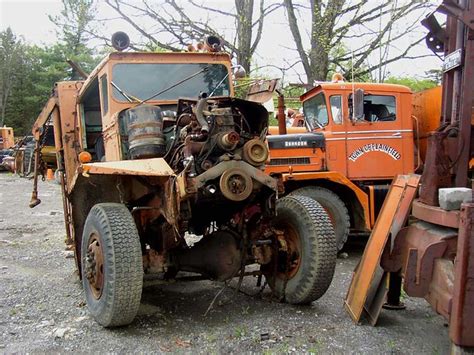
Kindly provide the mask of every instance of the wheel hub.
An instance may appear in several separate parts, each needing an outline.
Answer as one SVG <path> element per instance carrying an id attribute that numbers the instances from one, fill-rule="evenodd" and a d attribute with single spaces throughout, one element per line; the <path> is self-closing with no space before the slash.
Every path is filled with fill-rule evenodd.
<path id="1" fill-rule="evenodd" d="M 95 299 L 99 299 L 102 293 L 104 280 L 103 267 L 104 269 L 104 261 L 102 249 L 99 240 L 98 236 L 96 234 L 92 234 L 89 241 L 87 253 L 84 268 L 85 266 L 85 275 L 89 283 L 90 288 L 92 294 Z"/>
<path id="2" fill-rule="evenodd" d="M 281 234 L 278 235 L 279 248 L 278 267 L 278 277 L 284 279 L 288 280 L 295 276 L 299 269 L 301 261 L 301 250 L 299 237 L 297 232 L 292 228 L 288 226 L 282 230 Z"/>

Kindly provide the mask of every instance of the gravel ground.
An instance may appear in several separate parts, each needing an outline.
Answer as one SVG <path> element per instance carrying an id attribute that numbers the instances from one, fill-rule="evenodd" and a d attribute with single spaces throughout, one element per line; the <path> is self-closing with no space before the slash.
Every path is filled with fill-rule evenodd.
<path id="1" fill-rule="evenodd" d="M 408 309 L 401 311 L 382 311 L 377 327 L 353 324 L 343 307 L 343 300 L 349 284 L 352 272 L 362 253 L 362 244 L 354 241 L 347 247 L 348 259 L 338 259 L 335 279 L 331 287 L 321 299 L 309 306 L 294 306 L 272 302 L 268 288 L 260 294 L 253 278 L 244 281 L 243 291 L 248 294 L 237 293 L 231 288 L 226 288 L 217 299 L 211 311 L 203 316 L 222 284 L 208 281 L 163 284 L 158 280 L 146 280 L 138 317 L 130 326 L 113 330 L 104 329 L 94 322 L 89 316 L 75 268 L 74 260 L 64 249 L 65 236 L 60 189 L 54 182 L 41 182 L 39 187 L 42 204 L 33 209 L 28 208 L 32 182 L 3 172 L 0 176 L 0 353 L 25 353 L 78 352 L 91 353 L 170 352 L 229 353 L 254 352 L 263 353 L 386 353 L 441 354 L 449 352 L 448 331 L 442 318 L 434 313 L 424 300 L 410 298 L 404 299 Z"/>

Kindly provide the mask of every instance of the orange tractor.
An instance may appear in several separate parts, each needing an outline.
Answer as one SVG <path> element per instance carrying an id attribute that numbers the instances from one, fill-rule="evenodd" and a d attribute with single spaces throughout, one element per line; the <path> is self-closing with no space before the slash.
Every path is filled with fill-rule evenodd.
<path id="1" fill-rule="evenodd" d="M 278 182 L 263 170 L 269 150 L 265 142 L 269 114 L 262 105 L 233 97 L 232 67 L 229 55 L 219 51 L 220 41 L 212 36 L 206 41 L 209 51 L 182 53 L 152 53 L 116 52 L 108 55 L 84 81 L 59 82 L 32 129 L 37 142 L 36 161 L 39 154 L 42 129 L 48 121 L 53 123 L 58 166 L 60 172 L 66 229 L 82 280 L 88 307 L 94 318 L 103 326 L 116 326 L 131 323 L 139 307 L 144 273 L 160 273 L 167 279 L 180 278 L 180 271 L 199 273 L 201 278 L 225 281 L 238 276 L 240 283 L 245 275 L 264 276 L 277 298 L 296 304 L 312 302 L 323 295 L 331 283 L 336 261 L 336 246 L 333 228 L 324 210 L 316 201 L 300 196 L 292 196 L 277 200 Z M 125 34 L 117 33 L 113 39 L 117 49 L 123 49 L 128 40 Z M 31 207 L 39 204 L 36 171 Z M 259 264 L 257 271 L 245 271 L 248 264 Z M 193 235 L 201 238 L 191 246 L 188 239 Z"/>
<path id="2" fill-rule="evenodd" d="M 304 115 L 302 127 L 285 127 L 283 115 L 279 114 L 279 127 L 270 127 L 268 141 L 270 152 L 270 161 L 266 168 L 266 172 L 277 178 L 284 187 L 286 194 L 307 196 L 318 201 L 329 214 L 334 226 L 339 251 L 343 246 L 349 234 L 368 234 L 373 227 L 392 180 L 396 175 L 411 173 L 422 167 L 428 131 L 436 129 L 441 105 L 441 91 L 439 87 L 415 95 L 406 87 L 392 84 L 354 83 L 339 81 L 321 83 L 301 96 Z M 422 104 L 430 96 L 430 107 Z"/>
<path id="3" fill-rule="evenodd" d="M 11 148 L 14 146 L 14 137 L 13 128 L 4 126 L 6 127 L 0 127 L 0 170 L 8 170 L 8 166 L 5 160 L 6 159 L 10 158 L 13 152 Z"/>
<path id="4" fill-rule="evenodd" d="M 12 148 L 14 144 L 14 135 L 12 127 L 8 127 L 4 126 L 6 127 L 0 127 L 0 150 Z"/>

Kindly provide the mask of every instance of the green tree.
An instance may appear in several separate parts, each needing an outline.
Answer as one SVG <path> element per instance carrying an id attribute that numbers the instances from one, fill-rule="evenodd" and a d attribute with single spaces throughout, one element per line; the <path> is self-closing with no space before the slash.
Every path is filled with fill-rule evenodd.
<path id="1" fill-rule="evenodd" d="M 435 80 L 429 79 L 418 79 L 411 77 L 390 77 L 384 82 L 387 83 L 403 85 L 409 87 L 412 91 L 416 92 L 432 88 L 437 86 L 439 84 Z"/>
<path id="2" fill-rule="evenodd" d="M 64 60 L 69 59 L 80 65 L 86 72 L 90 72 L 94 68 L 98 61 L 94 56 L 93 50 L 87 46 L 90 39 L 90 34 L 93 29 L 91 28 L 97 9 L 97 5 L 95 0 L 62 0 L 63 8 L 59 16 L 49 16 L 49 18 L 57 27 L 57 33 L 60 40 L 59 44 Z M 68 71 L 68 78 L 72 80 L 80 79 L 82 77 L 71 67 Z"/>
<path id="3" fill-rule="evenodd" d="M 5 122 L 7 107 L 11 99 L 12 93 L 16 85 L 23 66 L 23 58 L 24 46 L 20 39 L 17 38 L 12 31 L 10 27 L 0 33 L 0 126 L 4 126 Z"/>
<path id="4" fill-rule="evenodd" d="M 19 66 L 16 75 L 15 85 L 12 89 L 11 96 L 6 107 L 6 123 L 14 128 L 16 135 L 21 135 L 30 134 L 32 125 L 45 102 L 51 94 L 54 83 L 64 79 L 67 75 L 68 64 L 64 62 L 63 57 L 62 48 L 58 45 L 47 47 L 30 46 L 24 45 L 21 60 L 21 66 Z"/>

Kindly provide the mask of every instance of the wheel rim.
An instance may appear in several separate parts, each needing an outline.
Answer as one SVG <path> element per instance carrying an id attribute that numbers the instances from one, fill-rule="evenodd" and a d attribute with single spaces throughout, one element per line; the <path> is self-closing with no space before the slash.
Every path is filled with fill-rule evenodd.
<path id="1" fill-rule="evenodd" d="M 104 276 L 103 272 L 104 266 L 104 261 L 103 254 L 99 238 L 97 234 L 92 233 L 89 239 L 87 253 L 85 263 L 85 275 L 88 281 L 89 285 L 92 295 L 95 299 L 99 299 L 101 297 L 103 288 L 104 280 Z"/>
<path id="2" fill-rule="evenodd" d="M 280 249 L 283 249 L 284 253 L 279 253 L 278 263 L 281 265 L 278 268 L 278 272 L 277 276 L 281 279 L 289 280 L 295 276 L 299 269 L 301 264 L 301 245 L 299 235 L 293 227 L 289 225 L 285 225 L 281 229 L 283 233 L 279 238 Z"/>

